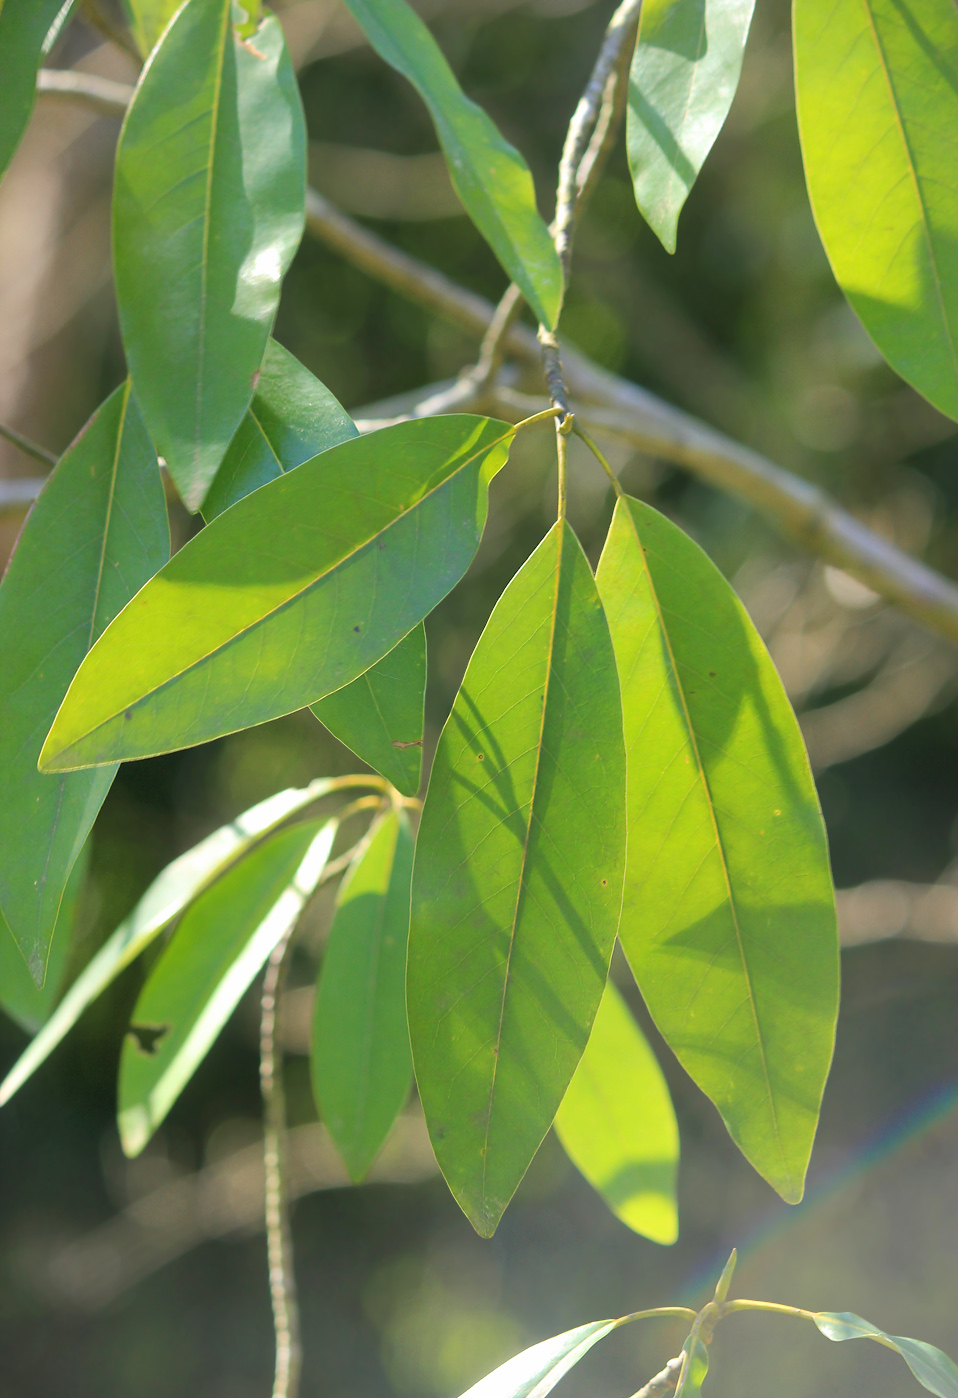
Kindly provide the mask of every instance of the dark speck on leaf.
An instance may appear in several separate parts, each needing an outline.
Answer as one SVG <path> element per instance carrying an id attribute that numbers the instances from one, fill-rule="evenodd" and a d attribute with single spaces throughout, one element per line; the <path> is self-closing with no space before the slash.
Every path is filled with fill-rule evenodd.
<path id="1" fill-rule="evenodd" d="M 709 677 L 712 678 L 716 677 L 716 672 L 712 671 L 709 672 Z"/>
<path id="2" fill-rule="evenodd" d="M 125 720 L 130 720 L 132 717 L 132 709 L 127 709 L 124 713 Z"/>
<path id="3" fill-rule="evenodd" d="M 481 762 L 482 761 L 484 760 L 484 755 L 483 753 L 479 753 L 478 755 L 477 753 L 477 760 Z"/>
<path id="4" fill-rule="evenodd" d="M 356 624 L 353 629 L 354 632 L 357 633 L 360 631 L 360 626 Z"/>

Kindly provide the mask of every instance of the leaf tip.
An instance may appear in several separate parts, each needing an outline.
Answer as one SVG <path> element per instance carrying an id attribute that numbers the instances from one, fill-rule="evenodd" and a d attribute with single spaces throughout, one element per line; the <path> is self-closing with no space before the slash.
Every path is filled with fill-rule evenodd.
<path id="1" fill-rule="evenodd" d="M 145 1147 L 152 1134 L 148 1112 L 144 1105 L 138 1103 L 133 1106 L 121 1109 L 118 1114 L 118 1126 L 121 1144 L 125 1157 L 132 1159 L 139 1155 Z"/>

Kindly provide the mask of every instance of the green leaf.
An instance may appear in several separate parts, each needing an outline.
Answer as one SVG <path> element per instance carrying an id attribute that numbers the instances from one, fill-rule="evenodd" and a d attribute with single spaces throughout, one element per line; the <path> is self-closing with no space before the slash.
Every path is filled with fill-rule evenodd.
<path id="1" fill-rule="evenodd" d="M 557 522 L 499 599 L 474 653 L 437 749 L 417 842 L 407 977 L 408 1014 L 417 1081 L 436 1157 L 451 1190 L 478 1232 L 490 1236 L 554 1118 L 586 1045 L 604 988 L 620 912 L 625 846 L 625 771 L 619 691 L 612 646 L 591 570 L 570 527 Z"/>
<path id="2" fill-rule="evenodd" d="M 280 345 L 270 340 L 254 400 L 217 473 L 202 510 L 208 521 L 255 489 L 297 467 L 319 453 L 359 435 L 351 419 L 326 387 Z M 426 663 L 424 628 L 420 625 L 377 665 L 313 708 L 313 712 L 336 736 L 407 795 L 415 795 L 421 782 L 421 751 Z"/>
<path id="3" fill-rule="evenodd" d="M 342 883 L 317 988 L 312 1038 L 311 1069 L 316 1104 L 354 1183 L 364 1179 L 408 1096 L 413 1076 L 405 1009 L 405 970 L 414 843 L 406 815 L 395 811 L 384 819 Z"/>
<path id="4" fill-rule="evenodd" d="M 333 734 L 407 796 L 415 796 L 421 783 L 426 673 L 426 636 L 421 623 L 384 658 L 349 685 L 311 706 L 313 712 Z"/>
<path id="5" fill-rule="evenodd" d="M 683 1347 L 684 1352 L 688 1356 L 675 1392 L 675 1398 L 698 1398 L 708 1372 L 709 1362 L 708 1350 L 697 1335 L 691 1335 Z"/>
<path id="6" fill-rule="evenodd" d="M 851 1313 L 818 1313 L 812 1317 L 820 1332 L 832 1341 L 840 1341 L 858 1338 L 868 1338 L 896 1351 L 905 1361 L 914 1376 L 925 1389 L 941 1398 L 958 1398 L 958 1366 L 943 1352 L 930 1344 L 905 1337 L 890 1335 Z"/>
<path id="7" fill-rule="evenodd" d="M 467 1390 L 461 1398 L 545 1398 L 567 1372 L 587 1354 L 592 1347 L 620 1324 L 619 1320 L 605 1320 L 586 1324 L 535 1345 L 515 1356 Z"/>
<path id="8" fill-rule="evenodd" d="M 494 419 L 454 415 L 398 424 L 336 446 L 242 499 L 193 538 L 137 596 L 91 653 L 74 680 L 41 755 L 45 768 L 63 770 L 181 748 L 289 713 L 346 685 L 388 653 L 459 581 L 476 552 L 486 517 L 489 481 L 506 460 L 515 429 Z"/>
<path id="9" fill-rule="evenodd" d="M 187 0 L 145 67 L 122 128 L 116 162 L 113 221 L 115 277 L 121 327 L 130 372 L 146 424 L 187 506 L 198 509 L 251 402 L 279 298 L 280 286 L 303 232 L 305 199 L 305 126 L 298 90 L 278 21 L 269 15 L 249 42 L 238 39 L 231 24 L 231 0 Z"/>
<path id="10" fill-rule="evenodd" d="M 34 1034 L 51 1015 L 60 991 L 72 948 L 72 937 L 77 901 L 87 872 L 90 844 L 88 840 L 75 862 L 64 891 L 48 960 L 46 977 L 42 989 L 37 987 L 4 920 L 0 914 L 0 1007 L 28 1033 Z"/>
<path id="11" fill-rule="evenodd" d="M 71 986 L 59 1005 L 0 1085 L 0 1106 L 7 1102 L 53 1051 L 87 1008 L 156 937 L 228 866 L 237 860 L 261 838 L 287 818 L 336 788 L 335 779 L 318 779 L 305 788 L 281 791 L 245 812 L 169 864 L 155 879 L 135 906 Z"/>
<path id="12" fill-rule="evenodd" d="M 3 80 L 0 89 L 0 178 L 6 170 L 30 120 L 36 99 L 37 72 L 42 61 L 53 45 L 74 7 L 75 0 L 0 0 L 0 72 Z"/>
<path id="13" fill-rule="evenodd" d="M 679 1155 L 679 1135 L 669 1091 L 658 1062 L 621 995 L 610 980 L 603 995 L 588 1044 L 554 1121 L 557 1136 L 575 1165 L 622 1221 L 635 1231 L 661 1244 L 672 1244 L 678 1236 L 676 1178 Z"/>
<path id="14" fill-rule="evenodd" d="M 102 405 L 54 469 L 27 520 L 0 587 L 0 881 L 0 908 L 38 984 L 42 984 L 50 941 L 68 876 L 113 780 L 116 768 L 52 779 L 36 771 L 45 732 L 89 647 L 139 588 L 170 557 L 166 505 L 155 456 L 127 382 Z"/>
<path id="15" fill-rule="evenodd" d="M 537 318 L 551 329 L 556 325 L 562 297 L 562 271 L 550 234 L 537 209 L 532 178 L 524 159 L 501 135 L 485 111 L 465 97 L 443 54 L 423 22 L 405 0 L 345 0 L 378 55 L 415 85 L 431 114 L 458 197 L 512 280 L 516 282 Z"/>
<path id="16" fill-rule="evenodd" d="M 627 148 L 636 201 L 641 212 L 668 251 L 675 252 L 678 215 L 725 121 L 737 89 L 755 0 L 643 0 L 639 31 L 630 76 L 627 121 Z"/>
<path id="17" fill-rule="evenodd" d="M 943 412 L 958 419 L 958 14 L 951 0 L 912 0 L 904 7 L 895 0 L 796 0 L 793 12 L 798 115 L 807 182 L 817 225 L 835 276 L 875 344 L 896 371 Z"/>
<path id="18" fill-rule="evenodd" d="M 118 1122 L 124 1153 L 133 1157 L 141 1151 L 169 1111 L 275 946 L 293 928 L 324 870 L 337 828 L 336 820 L 303 822 L 270 837 L 225 873 L 191 905 L 146 982 L 135 1007 L 120 1061 Z"/>
<path id="19" fill-rule="evenodd" d="M 134 39 L 141 54 L 145 57 L 149 55 L 172 17 L 180 6 L 181 0 L 126 0 L 126 7 L 129 12 Z"/>
<path id="20" fill-rule="evenodd" d="M 735 594 L 705 554 L 676 526 L 636 499 L 618 502 L 596 577 L 614 642 L 622 685 L 629 782 L 629 855 L 620 939 L 656 1025 L 687 1071 L 717 1106 L 734 1141 L 754 1166 L 789 1203 L 800 1199 L 833 1048 L 838 1002 L 839 967 L 835 909 L 824 827 L 799 728 L 771 660 Z"/>

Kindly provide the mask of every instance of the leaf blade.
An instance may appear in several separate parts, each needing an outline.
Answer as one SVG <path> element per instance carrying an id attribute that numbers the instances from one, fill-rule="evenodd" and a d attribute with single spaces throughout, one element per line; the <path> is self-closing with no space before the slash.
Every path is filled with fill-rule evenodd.
<path id="1" fill-rule="evenodd" d="M 0 69 L 4 79 L 0 103 L 0 179 L 5 172 L 27 127 L 35 105 L 37 70 L 72 11 L 75 0 L 10 0 L 5 0 L 0 9 Z"/>
<path id="2" fill-rule="evenodd" d="M 791 1203 L 800 1198 L 833 1049 L 838 999 L 837 930 L 824 827 L 799 730 L 772 663 L 744 610 L 718 570 L 683 532 L 649 507 L 628 498 L 618 504 L 597 575 L 618 658 L 629 759 L 629 855 L 621 941 L 653 1019 L 681 1063 L 718 1108 L 732 1137 L 755 1168 Z"/>
<path id="3" fill-rule="evenodd" d="M 90 841 L 86 842 L 73 866 L 65 887 L 52 940 L 46 975 L 42 989 L 37 987 L 0 913 L 0 1007 L 29 1034 L 35 1034 L 49 1018 L 55 1007 L 72 949 L 76 908 L 89 863 Z"/>
<path id="4" fill-rule="evenodd" d="M 619 1320 L 606 1320 L 589 1323 L 537 1344 L 515 1356 L 467 1390 L 461 1398 L 545 1398 L 560 1380 L 592 1347 L 620 1324 Z"/>
<path id="5" fill-rule="evenodd" d="M 560 521 L 510 583 L 482 633 L 437 750 L 417 840 L 407 975 L 407 1007 L 417 1082 L 437 1160 L 455 1197 L 479 1233 L 490 1236 L 550 1125 L 586 1044 L 604 987 L 620 910 L 624 848 L 624 765 L 618 685 L 609 635 L 588 564 L 569 526 Z"/>
<path id="6" fill-rule="evenodd" d="M 852 1313 L 815 1313 L 812 1318 L 819 1331 L 829 1339 L 837 1342 L 858 1338 L 870 1338 L 896 1351 L 905 1361 L 913 1375 L 925 1389 L 940 1398 L 958 1398 L 958 1366 L 943 1352 L 930 1344 L 905 1337 L 890 1335 Z"/>

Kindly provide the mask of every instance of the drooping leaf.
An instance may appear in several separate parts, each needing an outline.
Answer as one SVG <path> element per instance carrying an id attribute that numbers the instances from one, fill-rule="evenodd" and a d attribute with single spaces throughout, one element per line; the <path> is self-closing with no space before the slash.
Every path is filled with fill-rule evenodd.
<path id="1" fill-rule="evenodd" d="M 117 151 L 113 217 L 115 278 L 121 326 L 130 372 L 148 429 L 187 506 L 197 510 L 252 399 L 279 298 L 281 281 L 303 234 L 305 198 L 305 128 L 299 93 L 278 21 L 267 14 L 253 39 L 240 40 L 231 23 L 231 0 L 188 0 L 167 30 L 141 76 L 123 126 Z"/>
<path id="2" fill-rule="evenodd" d="M 51 1054 L 86 1009 L 157 936 L 218 876 L 278 824 L 337 787 L 334 779 L 318 779 L 303 789 L 288 789 L 271 796 L 217 830 L 164 868 L 131 911 L 71 986 L 58 1006 L 0 1085 L 0 1107 L 9 1099 Z"/>
<path id="3" fill-rule="evenodd" d="M 452 182 L 467 212 L 540 321 L 553 328 L 557 320 L 562 294 L 562 270 L 549 232 L 537 210 L 532 176 L 522 156 L 503 138 L 487 114 L 464 95 L 443 54 L 421 19 L 404 0 L 345 0 L 376 52 L 415 86 L 428 107 L 448 164 Z"/>
<path id="4" fill-rule="evenodd" d="M 184 915 L 170 943 L 152 971 L 138 999 L 120 1059 L 118 1121 L 123 1149 L 130 1156 L 138 1155 L 167 1114 L 274 947 L 295 924 L 323 872 L 336 832 L 336 821 L 311 821 L 290 827 L 265 840 L 196 899 Z"/>
<path id="5" fill-rule="evenodd" d="M 675 1398 L 697 1398 L 701 1394 L 704 1381 L 707 1376 L 709 1364 L 708 1349 L 695 1334 L 689 1337 L 683 1348 L 687 1358 L 675 1391 Z"/>
<path id="6" fill-rule="evenodd" d="M 253 402 L 217 473 L 202 510 L 208 521 L 255 489 L 297 467 L 323 451 L 359 435 L 351 419 L 330 392 L 288 352 L 271 339 Z M 424 628 L 420 625 L 377 665 L 312 708 L 314 713 L 336 736 L 407 795 L 414 795 L 420 786 L 426 661 Z"/>
<path id="7" fill-rule="evenodd" d="M 631 67 L 627 119 L 627 148 L 636 201 L 643 216 L 669 252 L 675 252 L 678 215 L 725 121 L 737 89 L 755 0 L 643 0 L 637 43 Z"/>
<path id="8" fill-rule="evenodd" d="M 605 1320 L 589 1323 L 539 1343 L 515 1356 L 478 1382 L 463 1394 L 461 1398 L 545 1398 L 567 1372 L 587 1354 L 592 1347 L 620 1324 L 619 1320 Z"/>
<path id="9" fill-rule="evenodd" d="M 156 459 L 127 382 L 101 406 L 55 468 L 28 517 L 0 588 L 0 869 L 0 908 L 38 984 L 42 984 L 51 937 L 69 873 L 108 791 L 116 769 L 51 778 L 37 772 L 37 761 L 45 734 L 76 671 L 90 647 L 137 590 L 170 557 L 167 512 Z"/>
<path id="10" fill-rule="evenodd" d="M 897 1352 L 905 1361 L 914 1376 L 925 1389 L 941 1398 L 958 1398 L 958 1366 L 943 1352 L 930 1344 L 905 1337 L 890 1335 L 851 1313 L 818 1313 L 812 1317 L 821 1333 L 831 1340 L 838 1341 L 859 1338 L 869 1338 Z"/>
<path id="11" fill-rule="evenodd" d="M 414 843 L 406 815 L 394 811 L 382 821 L 367 848 L 354 863 L 341 887 L 317 988 L 312 1036 L 311 1069 L 317 1107 L 347 1167 L 351 1180 L 363 1180 L 408 1096 L 413 1076 L 405 1009 L 405 970 Z"/>
<path id="12" fill-rule="evenodd" d="M 733 1139 L 757 1170 L 790 1202 L 800 1200 L 834 1042 L 839 979 L 836 919 L 824 826 L 798 726 L 771 660 L 738 599 L 709 559 L 684 533 L 650 507 L 629 498 L 618 503 L 596 577 L 614 640 L 621 680 L 628 760 L 629 851 L 620 939 L 656 1025 L 687 1071 L 717 1106 Z"/>
<path id="13" fill-rule="evenodd" d="M 146 58 L 157 42 L 166 26 L 181 4 L 183 0 L 126 0 L 126 7 L 129 12 L 134 39 L 141 54 Z"/>
<path id="14" fill-rule="evenodd" d="M 46 977 L 42 989 L 37 987 L 9 930 L 0 914 L 0 1007 L 28 1033 L 34 1034 L 49 1017 L 55 1005 L 71 953 L 76 907 L 88 866 L 90 845 L 88 840 L 75 862 L 64 891 L 48 960 Z"/>
<path id="15" fill-rule="evenodd" d="M 588 1044 L 554 1121 L 557 1136 L 575 1165 L 622 1221 L 635 1231 L 659 1243 L 670 1244 L 678 1237 L 676 1178 L 679 1155 L 679 1135 L 669 1091 L 656 1058 L 621 995 L 610 980 L 604 992 Z"/>
<path id="16" fill-rule="evenodd" d="M 554 1118 L 587 1042 L 605 984 L 620 911 L 625 845 L 625 769 L 618 681 L 609 633 L 590 568 L 571 529 L 563 521 L 555 525 L 502 595 L 477 645 L 438 747 L 417 841 L 407 979 L 407 1006 L 417 1081 L 436 1157 L 451 1190 L 478 1232 L 490 1236 Z"/>
<path id="17" fill-rule="evenodd" d="M 0 178 L 4 174 L 29 122 L 35 103 L 38 68 L 58 37 L 74 6 L 76 0 L 4 0 L 0 7 L 0 129 Z"/>
<path id="18" fill-rule="evenodd" d="M 421 623 L 384 658 L 349 685 L 311 706 L 313 712 L 333 734 L 396 786 L 404 795 L 413 796 L 418 792 L 421 781 L 426 673 L 426 636 Z"/>
<path id="19" fill-rule="evenodd" d="M 806 177 L 816 222 L 835 276 L 875 344 L 896 371 L 944 413 L 958 419 L 958 14 L 951 0 L 809 0 L 796 0 L 793 10 L 797 103 Z"/>
<path id="20" fill-rule="evenodd" d="M 507 458 L 514 431 L 507 423 L 473 416 L 453 415 L 402 423 L 334 447 L 236 503 L 189 542 L 118 618 L 76 676 L 41 755 L 45 767 L 64 769 L 177 749 L 289 713 L 348 684 L 389 652 L 456 585 L 475 554 L 485 521 L 489 481 Z"/>

